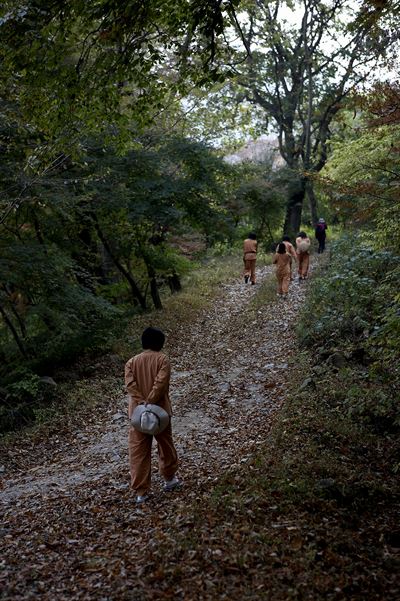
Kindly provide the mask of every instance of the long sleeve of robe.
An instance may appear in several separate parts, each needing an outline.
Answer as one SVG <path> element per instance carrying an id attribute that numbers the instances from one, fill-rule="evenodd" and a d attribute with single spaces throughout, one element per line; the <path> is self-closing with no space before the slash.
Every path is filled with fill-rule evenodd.
<path id="1" fill-rule="evenodd" d="M 128 361 L 125 366 L 125 382 L 126 388 L 130 396 L 129 417 L 137 405 L 145 402 L 160 405 L 172 416 L 172 409 L 169 397 L 169 388 L 171 368 L 169 360 L 164 353 L 148 350 L 146 350 Z"/>
<path id="2" fill-rule="evenodd" d="M 288 253 L 279 254 L 281 253 L 275 253 L 274 257 L 273 258 L 273 262 L 276 266 L 276 273 L 280 275 L 289 274 L 290 274 L 290 263 L 291 259 Z"/>

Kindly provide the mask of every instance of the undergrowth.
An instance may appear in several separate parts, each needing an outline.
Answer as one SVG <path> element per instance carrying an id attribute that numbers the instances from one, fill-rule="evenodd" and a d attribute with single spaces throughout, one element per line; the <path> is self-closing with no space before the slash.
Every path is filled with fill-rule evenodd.
<path id="1" fill-rule="evenodd" d="M 22 371 L 18 386 L 27 393 L 21 403 L 13 405 L 10 415 L 5 415 L 3 433 L 0 429 L 3 445 L 15 442 L 19 438 L 23 438 L 29 435 L 36 439 L 45 433 L 50 434 L 75 421 L 80 422 L 84 414 L 92 412 L 109 403 L 112 398 L 123 395 L 123 375 L 124 363 L 133 355 L 141 350 L 140 337 L 144 328 L 150 326 L 161 327 L 167 334 L 165 350 L 168 354 L 169 333 L 188 324 L 216 297 L 222 293 L 221 285 L 236 276 L 241 277 L 242 264 L 239 251 L 236 255 L 210 256 L 205 264 L 200 264 L 183 278 L 181 292 L 163 298 L 163 310 L 134 315 L 124 334 L 118 340 L 107 354 L 94 356 L 82 357 L 78 363 L 57 371 L 54 375 L 55 384 L 40 384 L 40 378 Z"/>
<path id="2" fill-rule="evenodd" d="M 391 379 L 397 377 L 398 358 L 390 368 L 390 379 L 381 374 L 387 366 L 387 350 L 398 352 L 394 339 L 395 331 L 389 328 L 385 339 L 379 334 L 392 317 L 397 295 L 391 270 L 397 269 L 397 258 L 359 248 L 346 260 L 345 243 L 340 243 L 320 275 L 312 281 L 299 328 L 299 350 L 289 363 L 288 376 L 290 387 L 284 407 L 275 417 L 272 430 L 262 445 L 254 444 L 252 459 L 226 472 L 208 496 L 202 495 L 186 509 L 190 526 L 177 529 L 174 534 L 175 545 L 164 563 L 189 562 L 193 571 L 207 573 L 214 590 L 207 598 L 265 599 L 269 601 L 306 600 L 396 601 L 400 592 L 398 583 L 400 535 L 398 520 L 400 493 L 397 473 L 399 468 L 398 409 L 391 396 Z M 270 278 L 262 286 L 252 305 L 252 311 L 261 311 L 264 301 L 272 298 L 275 283 Z"/>
<path id="3" fill-rule="evenodd" d="M 400 428 L 400 386 L 400 296 L 398 289 L 400 270 L 400 257 L 386 250 L 375 250 L 357 237 L 340 241 L 333 245 L 331 261 L 313 284 L 299 327 L 299 338 L 302 345 L 311 351 L 316 374 L 320 379 L 329 378 L 325 383 L 328 390 L 331 386 L 329 373 L 335 375 L 336 391 L 331 400 L 338 408 L 356 420 L 361 420 L 379 432 L 396 431 Z"/>

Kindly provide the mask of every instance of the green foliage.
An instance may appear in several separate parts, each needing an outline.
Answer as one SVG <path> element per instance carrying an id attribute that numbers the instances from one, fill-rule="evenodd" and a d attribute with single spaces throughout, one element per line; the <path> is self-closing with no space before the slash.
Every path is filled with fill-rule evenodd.
<path id="1" fill-rule="evenodd" d="M 244 204 L 246 208 L 245 213 L 247 218 L 252 221 L 258 238 L 265 241 L 265 245 L 268 249 L 274 238 L 272 233 L 281 222 L 284 204 L 284 197 L 281 190 L 274 183 L 272 179 L 269 180 L 265 178 L 253 179 L 243 183 L 238 189 L 236 195 L 237 201 Z"/>
<path id="2" fill-rule="evenodd" d="M 298 232 L 304 198 L 309 196 L 312 222 L 316 222 L 318 217 L 312 179 L 325 165 L 330 151 L 331 125 L 338 112 L 344 107 L 354 88 L 367 78 L 369 70 L 380 63 L 386 50 L 395 40 L 387 35 L 385 49 L 377 35 L 371 36 L 370 26 L 360 20 L 357 25 L 348 23 L 364 13 L 364 9 L 347 0 L 341 3 L 316 1 L 310 3 L 278 1 L 245 2 L 241 4 L 241 20 L 232 22 L 231 42 L 225 50 L 225 64 L 234 65 L 234 72 L 227 77 L 225 86 L 215 86 L 210 103 L 212 115 L 204 121 L 208 124 L 215 116 L 214 104 L 220 104 L 220 115 L 226 115 L 228 105 L 236 123 L 246 125 L 259 132 L 269 131 L 272 126 L 277 133 L 281 157 L 297 177 L 296 184 L 287 188 L 287 211 L 285 233 Z M 288 7 L 296 15 L 295 19 L 284 17 Z M 237 127 L 233 126 L 231 139 L 238 139 Z M 198 111 L 205 111 L 206 107 L 200 102 Z M 217 136 L 223 136 L 216 127 Z"/>
<path id="3" fill-rule="evenodd" d="M 328 267 L 314 282 L 309 300 L 303 314 L 299 332 L 302 343 L 316 351 L 321 361 L 338 354 L 343 384 L 335 398 L 352 416 L 367 419 L 378 428 L 385 429 L 400 425 L 400 417 L 397 392 L 400 384 L 400 375 L 398 367 L 400 356 L 400 306 L 397 286 L 400 266 L 400 257 L 389 251 L 375 249 L 364 242 L 365 235 L 342 240 L 332 245 L 332 259 Z M 347 364 L 353 365 L 353 369 L 345 369 Z"/>
<path id="4" fill-rule="evenodd" d="M 328 186 L 329 193 L 342 221 L 355 222 L 374 226 L 375 230 L 371 243 L 380 248 L 387 247 L 399 254 L 400 248 L 400 211 L 397 192 L 399 183 L 398 162 L 398 150 L 400 143 L 400 126 L 395 124 L 371 129 L 359 130 L 355 139 L 336 142 L 333 146 L 333 154 L 328 164 L 321 174 Z"/>
<path id="5" fill-rule="evenodd" d="M 69 359 L 87 347 L 89 339 L 94 346 L 103 344 L 108 336 L 107 331 L 119 315 L 118 311 L 101 299 L 94 296 L 88 289 L 76 285 L 76 275 L 79 270 L 72 259 L 53 244 L 44 246 L 28 235 L 24 238 L 11 241 L 4 239 L 0 242 L 9 242 L 7 246 L 3 245 L 0 266 L 0 278 L 4 285 L 0 293 L 0 304 L 10 321 L 14 321 L 16 331 L 21 345 L 25 352 L 25 358 L 30 358 L 35 361 L 45 357 L 55 362 L 63 357 Z M 17 338 L 10 328 L 3 327 L 0 331 L 3 351 L 8 356 L 7 363 L 15 359 L 18 349 L 16 345 Z"/>
<path id="6" fill-rule="evenodd" d="M 6 400 L 9 401 L 17 400 L 22 401 L 32 401 L 38 398 L 41 387 L 41 381 L 39 376 L 35 374 L 25 367 L 20 367 L 3 379 L 3 383 L 7 384 L 7 380 L 11 382 L 6 389 Z"/>
<path id="7" fill-rule="evenodd" d="M 2 4 L 0 19 L 2 67 L 2 79 L 7 83 L 10 96 L 19 99 L 22 114 L 56 143 L 66 136 L 76 145 L 76 140 L 66 129 L 97 131 L 107 130 L 109 122 L 118 123 L 121 138 L 125 137 L 123 129 L 128 125 L 127 114 L 133 112 L 136 125 L 141 126 L 152 120 L 152 116 L 163 107 L 166 98 L 172 91 L 184 90 L 185 82 L 176 75 L 181 70 L 189 81 L 193 78 L 214 79 L 210 64 L 215 53 L 214 36 L 221 33 L 221 25 L 226 6 L 215 5 L 207 11 L 195 0 L 189 3 L 179 0 L 175 3 L 170 0 L 142 2 L 134 0 L 121 4 L 105 2 L 85 3 L 75 0 L 67 4 L 58 2 L 23 2 L 8 0 Z M 203 51 L 204 60 L 195 65 L 189 64 L 182 55 L 190 50 L 191 43 Z M 175 80 L 166 85 L 165 63 L 176 74 Z M 190 33 L 188 42 L 183 44 L 184 36 Z"/>
<path id="8" fill-rule="evenodd" d="M 139 141 L 128 152 L 120 153 L 100 138 L 83 140 L 80 158 L 63 160 L 44 175 L 21 178 L 25 163 L 26 136 L 11 125 L 3 131 L 4 159 L 0 180 L 4 200 L 9 203 L 0 232 L 0 354 L 2 361 L 0 384 L 9 370 L 15 374 L 15 383 L 19 385 L 21 377 L 13 368 L 25 363 L 33 373 L 47 375 L 60 365 L 74 361 L 83 354 L 105 352 L 117 338 L 128 317 L 148 308 L 151 300 L 158 309 L 162 306 L 162 296 L 180 289 L 180 278 L 193 267 L 185 253 L 201 241 L 202 250 L 217 242 L 224 244 L 232 236 L 233 226 L 227 199 L 231 186 L 226 184 L 232 170 L 210 148 L 190 140 L 156 135 L 155 131 Z"/>
<path id="9" fill-rule="evenodd" d="M 1 379 L 2 387 L 0 390 L 0 432 L 16 430 L 35 421 L 36 417 L 35 410 L 44 402 L 48 403 L 53 397 L 53 387 L 43 383 L 40 377 L 26 366 L 20 366 L 10 371 Z"/>

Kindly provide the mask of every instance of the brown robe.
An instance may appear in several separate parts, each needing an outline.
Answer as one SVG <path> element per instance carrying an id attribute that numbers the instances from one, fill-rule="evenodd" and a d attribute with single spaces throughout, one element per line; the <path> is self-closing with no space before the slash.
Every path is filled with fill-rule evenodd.
<path id="1" fill-rule="evenodd" d="M 169 397 L 169 388 L 171 367 L 168 359 L 164 353 L 150 350 L 146 350 L 128 361 L 125 366 L 125 384 L 130 397 L 129 402 L 128 414 L 130 418 L 135 407 L 139 404 L 146 402 L 159 405 L 165 409 L 169 415 L 172 415 L 172 409 Z M 131 425 L 129 432 L 129 455 L 131 478 L 131 485 L 137 495 L 143 495 L 149 491 L 151 484 L 151 460 L 152 436 L 138 431 Z M 178 466 L 178 458 L 173 442 L 171 424 L 165 430 L 155 436 L 158 445 L 159 471 L 166 480 L 170 480 L 176 473 Z"/>
<path id="2" fill-rule="evenodd" d="M 310 258 L 309 251 L 303 251 L 297 250 L 298 266 L 298 273 L 300 278 L 303 279 L 307 278 L 309 267 L 309 262 Z M 297 237 L 296 240 L 296 246 L 300 244 L 303 241 L 307 241 L 311 244 L 310 238 Z"/>
<path id="3" fill-rule="evenodd" d="M 293 259 L 296 264 L 298 259 L 297 256 L 296 251 L 293 245 L 288 241 L 283 241 L 282 243 L 284 244 L 286 248 L 286 252 L 291 256 L 290 267 L 290 277 L 292 280 Z M 276 248 L 276 253 L 278 250 L 279 244 Z"/>
<path id="4" fill-rule="evenodd" d="M 275 253 L 273 258 L 273 262 L 276 266 L 276 275 L 278 282 L 278 294 L 287 294 L 289 286 L 291 271 L 291 256 L 286 252 L 284 253 Z"/>
<path id="5" fill-rule="evenodd" d="M 134 409 L 137 405 L 145 402 L 159 405 L 166 410 L 169 415 L 172 415 L 172 409 L 169 397 L 169 386 L 171 369 L 169 360 L 164 353 L 150 350 L 146 350 L 127 361 L 125 368 L 125 382 L 126 388 L 131 398 L 129 406 L 129 418 Z"/>
<path id="6" fill-rule="evenodd" d="M 249 276 L 252 283 L 256 282 L 255 268 L 256 264 L 257 250 L 257 241 L 252 239 L 246 239 L 243 244 L 243 253 L 244 269 L 243 276 Z"/>

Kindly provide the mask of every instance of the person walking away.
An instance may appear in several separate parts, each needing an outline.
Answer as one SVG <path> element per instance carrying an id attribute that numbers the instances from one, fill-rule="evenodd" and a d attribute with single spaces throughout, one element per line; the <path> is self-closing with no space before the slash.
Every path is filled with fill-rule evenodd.
<path id="1" fill-rule="evenodd" d="M 324 219 L 325 218 L 320 218 L 315 228 L 315 236 L 319 244 L 318 249 L 318 254 L 324 253 L 325 247 L 326 235 L 326 231 L 328 227 Z"/>
<path id="2" fill-rule="evenodd" d="M 292 273 L 293 271 L 293 264 L 297 264 L 297 256 L 296 251 L 293 245 L 290 240 L 289 236 L 283 236 L 282 241 L 286 248 L 286 252 L 290 255 L 291 259 L 290 264 L 290 278 L 292 281 L 293 277 Z"/>
<path id="3" fill-rule="evenodd" d="M 170 374 L 171 370 L 169 359 L 161 350 L 164 346 L 165 336 L 163 332 L 157 328 L 150 327 L 145 329 L 141 337 L 143 352 L 129 359 L 125 366 L 125 383 L 129 396 L 128 416 L 130 420 L 136 405 L 149 403 L 160 405 L 171 417 L 172 409 L 169 394 Z M 147 501 L 151 485 L 151 453 L 153 436 L 138 431 L 131 424 L 129 432 L 129 456 L 131 479 L 131 486 L 136 495 L 136 503 Z M 157 442 L 158 448 L 159 470 L 165 481 L 164 488 L 167 492 L 181 486 L 181 483 L 176 476 L 178 465 L 177 453 L 173 442 L 171 424 L 171 420 L 166 429 L 154 436 Z"/>
<path id="4" fill-rule="evenodd" d="M 296 249 L 298 264 L 298 268 L 299 280 L 305 280 L 308 275 L 309 265 L 309 261 L 310 257 L 309 253 L 311 245 L 311 241 L 305 232 L 301 231 L 296 238 Z"/>
<path id="5" fill-rule="evenodd" d="M 284 242 L 280 242 L 278 246 L 275 254 L 273 258 L 273 262 L 276 266 L 276 275 L 278 283 L 277 290 L 278 297 L 279 296 L 287 297 L 289 286 L 291 274 L 291 259 L 290 255 L 287 251 Z"/>
<path id="6" fill-rule="evenodd" d="M 256 283 L 256 276 L 255 272 L 257 252 L 257 242 L 255 233 L 251 232 L 246 240 L 244 240 L 243 246 L 244 276 L 244 280 L 246 284 L 250 280 L 253 285 Z"/>

